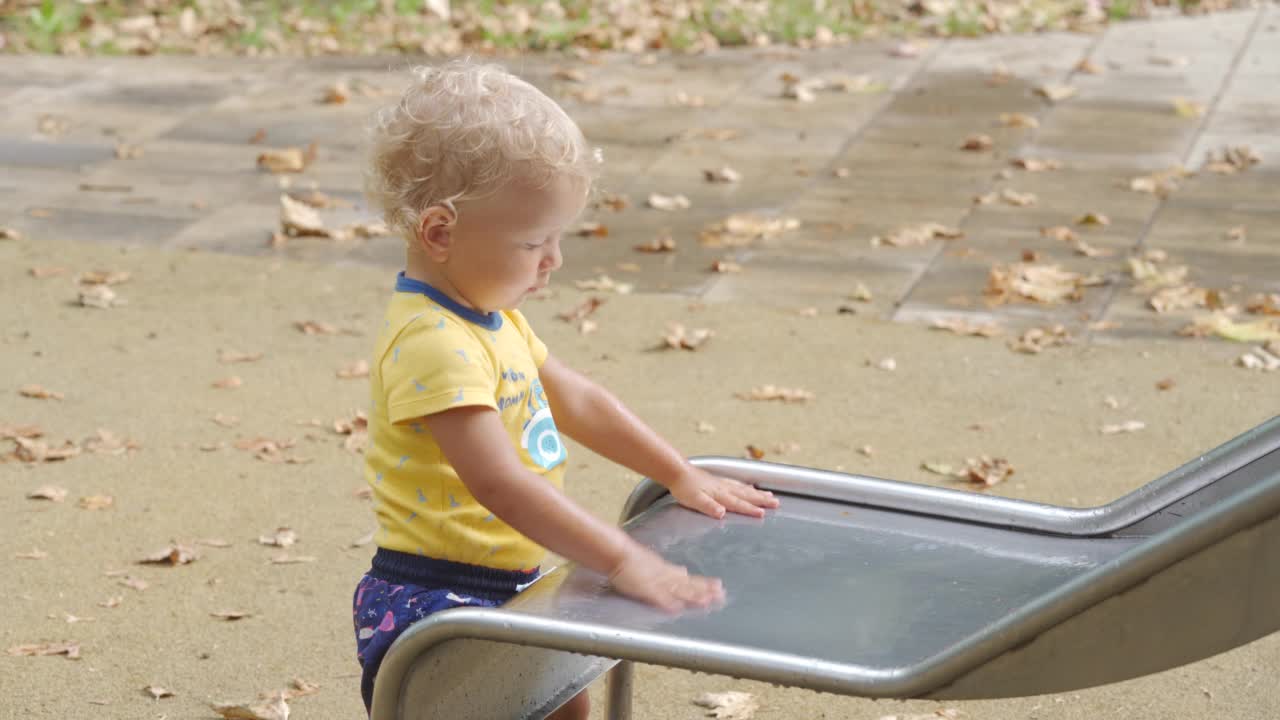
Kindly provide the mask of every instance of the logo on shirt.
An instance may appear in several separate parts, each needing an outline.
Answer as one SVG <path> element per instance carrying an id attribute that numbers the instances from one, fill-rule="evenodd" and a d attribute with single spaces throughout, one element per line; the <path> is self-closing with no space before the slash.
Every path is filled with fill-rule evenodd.
<path id="1" fill-rule="evenodd" d="M 540 379 L 534 378 L 529 391 L 528 409 L 531 415 L 530 419 L 524 424 L 521 437 L 521 446 L 529 455 L 533 462 L 544 469 L 549 470 L 565 461 L 567 457 L 567 453 L 554 422 Z"/>

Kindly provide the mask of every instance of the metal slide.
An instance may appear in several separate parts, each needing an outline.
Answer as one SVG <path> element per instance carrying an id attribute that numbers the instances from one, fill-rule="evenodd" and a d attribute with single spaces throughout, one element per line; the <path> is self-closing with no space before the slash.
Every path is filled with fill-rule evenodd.
<path id="1" fill-rule="evenodd" d="M 375 687 L 373 719 L 541 719 L 609 669 L 609 719 L 630 719 L 631 660 L 864 697 L 960 699 L 1010 697 L 1072 690 L 1133 678 L 1202 659 L 1280 630 L 1280 417 L 1275 418 L 1108 505 L 1094 508 L 1066 508 L 940 488 L 739 459 L 698 458 L 696 465 L 756 484 L 782 495 L 783 505 L 762 521 L 731 515 L 719 522 L 681 508 L 654 483 L 643 481 L 629 499 L 623 518 L 629 534 L 694 572 L 723 578 L 728 596 L 725 607 L 672 617 L 606 590 L 600 575 L 574 567 L 555 569 L 501 609 L 460 608 L 436 614 L 405 632 L 390 649 Z"/>

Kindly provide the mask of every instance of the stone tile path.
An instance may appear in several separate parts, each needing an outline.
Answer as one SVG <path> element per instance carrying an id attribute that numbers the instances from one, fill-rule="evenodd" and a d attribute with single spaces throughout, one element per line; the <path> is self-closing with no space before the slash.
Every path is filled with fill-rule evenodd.
<path id="1" fill-rule="evenodd" d="M 1117 25 L 1098 35 L 1039 35 L 935 42 L 913 57 L 897 57 L 878 44 L 800 52 L 785 49 L 733 50 L 700 57 L 660 56 L 647 65 L 630 56 L 603 56 L 591 61 L 546 57 L 519 58 L 506 63 L 560 100 L 608 159 L 600 188 L 630 198 L 626 210 L 594 209 L 583 219 L 605 224 L 608 237 L 568 237 L 560 283 L 606 274 L 643 292 L 687 293 L 714 302 L 744 298 L 833 313 L 860 282 L 875 298 L 858 309 L 905 322 L 951 316 L 1023 326 L 1063 323 L 1086 335 L 1102 319 L 1118 325 L 1094 337 L 1165 337 L 1184 324 L 1191 311 L 1155 314 L 1133 290 L 1124 258 L 1154 248 L 1191 267 L 1191 281 L 1241 300 L 1256 292 L 1280 292 L 1280 58 L 1280 6 L 1266 5 L 1255 10 Z M 342 242 L 301 237 L 274 249 L 266 242 L 279 221 L 280 178 L 255 169 L 262 148 L 317 143 L 317 160 L 290 182 L 350 201 L 354 207 L 327 213 L 332 224 L 363 217 L 360 167 L 363 122 L 412 62 L 401 58 L 325 58 L 306 60 L 3 57 L 0 71 L 0 224 L 31 236 L 399 266 L 402 241 L 391 237 Z M 1086 289 L 1077 303 L 988 305 L 982 297 L 990 267 L 1032 256 L 1077 272 L 1101 274 L 1111 282 Z M 1131 178 L 1178 165 L 1197 170 L 1208 153 L 1229 145 L 1249 145 L 1263 162 L 1233 176 L 1200 172 L 1164 198 L 1128 190 Z M 798 218 L 799 228 L 740 247 L 709 247 L 698 240 L 707 225 L 741 212 Z M 1074 230 L 1110 257 L 1084 258 L 1062 242 L 1041 237 L 1040 227 L 1069 224 L 1089 212 L 1108 215 L 1109 226 Z M 874 246 L 870 239 L 924 221 L 960 229 L 964 237 L 909 247 Z M 851 91 L 819 90 L 813 103 L 782 98 L 784 73 L 803 79 L 865 76 L 872 85 Z M 975 203 L 975 196 L 1007 190 L 1036 195 L 1033 206 Z M 644 207 L 654 192 L 686 195 L 692 207 L 671 213 Z M 341 79 L 357 89 L 345 105 L 319 104 L 323 90 Z M 675 253 L 645 254 L 632 248 L 667 232 L 679 243 Z M 1059 170 L 1033 173 L 1010 166 L 1015 157 L 1057 159 Z M 737 184 L 708 183 L 702 171 L 728 165 L 743 176 Z M 1073 85 L 1076 96 L 1054 103 L 1035 94 L 1037 86 Z M 965 152 L 959 146 L 975 132 L 991 136 L 990 151 Z M 1036 127 L 1003 127 L 1001 113 L 1024 113 Z M 711 273 L 716 260 L 736 261 L 742 273 Z M 143 148 L 139 157 L 117 158 L 120 142 Z M 1174 101 L 1199 104 L 1200 115 L 1176 113 Z M 1245 227 L 1244 243 L 1228 241 L 1228 228 Z M 581 71 L 581 80 L 563 80 L 563 67 Z"/>

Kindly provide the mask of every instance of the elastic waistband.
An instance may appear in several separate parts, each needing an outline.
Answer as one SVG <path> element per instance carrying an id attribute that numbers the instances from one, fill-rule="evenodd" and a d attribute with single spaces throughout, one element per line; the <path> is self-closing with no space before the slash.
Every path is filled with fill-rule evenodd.
<path id="1" fill-rule="evenodd" d="M 516 593 L 539 576 L 538 568 L 529 571 L 507 570 L 474 565 L 406 553 L 379 547 L 372 560 L 370 575 L 389 582 L 416 585 L 428 588 L 445 588 L 468 594 L 503 600 Z"/>

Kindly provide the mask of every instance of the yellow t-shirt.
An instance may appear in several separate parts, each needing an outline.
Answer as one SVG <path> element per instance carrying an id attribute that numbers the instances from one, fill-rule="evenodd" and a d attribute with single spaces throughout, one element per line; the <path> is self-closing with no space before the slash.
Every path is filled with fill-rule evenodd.
<path id="1" fill-rule="evenodd" d="M 511 570 L 529 570 L 539 565 L 546 551 L 501 520 L 476 500 L 461 481 L 421 419 L 425 416 L 460 406 L 485 406 L 498 410 L 513 447 L 526 467 L 561 489 L 567 455 L 537 373 L 548 352 L 518 310 L 482 313 L 463 307 L 432 287 L 401 275 L 387 310 L 370 369 L 372 396 L 365 475 L 371 487 L 379 528 L 374 541 L 383 548 L 459 562 Z"/>

